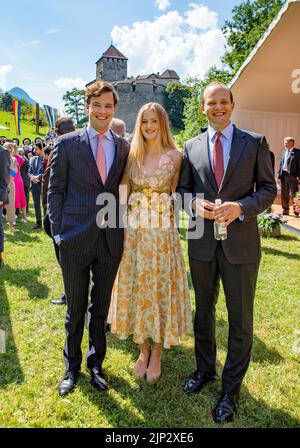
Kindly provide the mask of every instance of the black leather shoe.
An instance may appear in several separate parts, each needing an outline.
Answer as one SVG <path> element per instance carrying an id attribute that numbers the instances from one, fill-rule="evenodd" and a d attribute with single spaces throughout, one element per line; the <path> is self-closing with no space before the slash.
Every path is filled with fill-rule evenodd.
<path id="1" fill-rule="evenodd" d="M 36 224 L 36 225 L 31 228 L 34 229 L 41 229 L 42 227 L 42 225 L 40 224 Z"/>
<path id="2" fill-rule="evenodd" d="M 66 305 L 66 298 L 64 294 L 63 296 L 58 299 L 53 299 L 50 301 L 54 304 L 62 305 Z"/>
<path id="3" fill-rule="evenodd" d="M 64 376 L 60 383 L 58 388 L 59 394 L 60 396 L 64 396 L 73 391 L 78 380 L 79 376 L 79 371 L 67 371 Z"/>
<path id="4" fill-rule="evenodd" d="M 185 384 L 184 389 L 187 393 L 194 393 L 198 392 L 202 389 L 204 385 L 211 381 L 215 380 L 215 373 L 213 372 L 202 373 L 198 371 L 195 371 L 191 377 L 189 377 Z"/>
<path id="5" fill-rule="evenodd" d="M 90 370 L 91 378 L 91 383 L 95 388 L 101 392 L 105 392 L 108 390 L 109 386 L 107 381 L 107 377 L 103 372 L 102 370 L 96 367 L 91 369 Z"/>
<path id="6" fill-rule="evenodd" d="M 222 393 L 221 397 L 215 408 L 213 409 L 212 413 L 215 423 L 220 424 L 229 422 L 233 420 L 235 412 L 236 412 L 236 405 L 238 401 L 239 396 L 236 394 L 226 394 Z"/>

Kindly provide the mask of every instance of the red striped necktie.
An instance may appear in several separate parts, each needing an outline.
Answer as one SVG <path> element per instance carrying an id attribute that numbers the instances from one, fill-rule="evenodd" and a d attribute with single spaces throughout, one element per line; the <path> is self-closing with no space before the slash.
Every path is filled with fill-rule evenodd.
<path id="1" fill-rule="evenodd" d="M 224 172 L 223 148 L 222 146 L 221 137 L 222 133 L 218 130 L 215 135 L 215 139 L 213 147 L 213 165 L 214 173 L 217 185 L 220 187 L 223 178 Z"/>

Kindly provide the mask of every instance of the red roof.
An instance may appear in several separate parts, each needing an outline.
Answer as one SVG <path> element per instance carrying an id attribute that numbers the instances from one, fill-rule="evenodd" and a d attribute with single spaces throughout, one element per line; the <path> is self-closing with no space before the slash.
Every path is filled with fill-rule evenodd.
<path id="1" fill-rule="evenodd" d="M 112 45 L 103 53 L 103 54 L 101 58 L 100 59 L 103 57 L 108 57 L 112 58 L 128 60 L 117 48 Z"/>
<path id="2" fill-rule="evenodd" d="M 180 78 L 177 73 L 173 70 L 165 70 L 165 72 L 164 72 L 159 76 L 162 78 L 179 79 L 180 79 Z"/>

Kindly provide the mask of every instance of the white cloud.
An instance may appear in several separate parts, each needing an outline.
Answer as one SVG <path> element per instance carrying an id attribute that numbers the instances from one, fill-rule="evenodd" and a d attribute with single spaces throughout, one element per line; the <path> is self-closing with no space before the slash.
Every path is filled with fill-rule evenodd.
<path id="1" fill-rule="evenodd" d="M 15 45 L 15 48 L 20 49 L 22 49 L 34 47 L 38 45 L 39 45 L 40 41 L 38 40 L 30 40 L 32 41 L 20 43 Z"/>
<path id="2" fill-rule="evenodd" d="M 0 67 L 0 75 L 5 75 L 11 71 L 13 67 L 12 65 L 3 65 L 1 66 Z"/>
<path id="3" fill-rule="evenodd" d="M 6 65 L 4 65 L 0 66 L 0 88 L 4 90 L 6 89 L 6 75 L 13 70 L 13 66 L 9 64 Z"/>
<path id="4" fill-rule="evenodd" d="M 54 29 L 50 29 L 45 32 L 46 35 L 50 35 L 59 33 L 61 30 L 57 28 L 52 28 Z"/>
<path id="5" fill-rule="evenodd" d="M 130 27 L 126 26 L 121 27 L 115 26 L 110 34 L 114 43 L 129 60 L 128 76 L 155 72 L 161 72 L 167 69 L 174 69 L 182 79 L 192 76 L 203 76 L 212 65 L 220 66 L 220 58 L 224 53 L 226 40 L 217 24 L 218 16 L 214 11 L 210 11 L 207 7 L 201 4 L 190 3 L 186 11 L 181 15 L 178 11 L 174 10 L 161 15 L 152 21 L 136 22 Z"/>
<path id="6" fill-rule="evenodd" d="M 171 4 L 170 0 L 155 0 L 155 7 L 156 5 L 159 9 L 159 10 L 163 11 L 167 9 Z"/>
<path id="7" fill-rule="evenodd" d="M 217 26 L 218 17 L 217 13 L 208 9 L 208 7 L 202 4 L 198 5 L 194 3 L 190 3 L 189 8 L 185 13 L 185 22 L 193 28 L 196 29 L 209 29 Z"/>
<path id="8" fill-rule="evenodd" d="M 54 81 L 55 86 L 59 88 L 60 89 L 69 89 L 76 88 L 81 89 L 85 88 L 86 83 L 82 78 L 76 77 L 78 78 L 61 78 L 57 80 Z"/>

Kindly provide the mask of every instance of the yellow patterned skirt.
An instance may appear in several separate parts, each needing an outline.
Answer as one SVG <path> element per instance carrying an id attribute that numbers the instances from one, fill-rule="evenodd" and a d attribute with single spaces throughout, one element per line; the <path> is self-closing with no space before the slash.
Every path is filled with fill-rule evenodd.
<path id="1" fill-rule="evenodd" d="M 162 342 L 165 349 L 180 343 L 192 327 L 192 318 L 186 270 L 178 231 L 174 226 L 172 221 L 171 226 L 163 228 L 146 228 L 142 226 L 129 225 L 125 232 L 124 251 L 113 290 L 110 310 L 108 319 L 111 324 L 111 332 L 116 334 L 119 339 L 125 339 L 131 335 L 135 343 L 141 344 L 145 339 L 149 338 L 158 343 Z M 131 208 L 130 215 L 132 225 L 134 212 Z M 141 210 L 139 210 L 139 224 L 141 224 Z"/>

